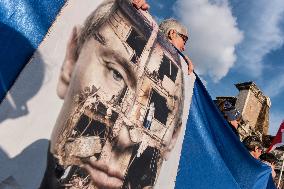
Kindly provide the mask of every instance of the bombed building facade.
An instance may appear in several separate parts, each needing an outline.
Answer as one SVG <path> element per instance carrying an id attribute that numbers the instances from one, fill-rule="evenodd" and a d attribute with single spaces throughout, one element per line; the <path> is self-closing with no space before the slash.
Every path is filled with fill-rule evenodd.
<path id="1" fill-rule="evenodd" d="M 117 83 L 119 90 L 115 93 L 116 88 L 109 90 L 107 83 L 101 85 L 103 78 L 95 78 L 94 81 L 99 85 L 82 84 L 80 91 L 71 96 L 72 110 L 67 112 L 64 117 L 67 120 L 58 119 L 55 131 L 53 134 L 52 151 L 60 171 L 56 173 L 61 186 L 65 188 L 100 188 L 92 180 L 90 176 L 81 166 L 85 161 L 98 161 L 104 163 L 116 162 L 116 166 L 123 177 L 123 188 L 141 188 L 154 186 L 165 155 L 170 151 L 169 147 L 182 126 L 182 121 L 184 98 L 184 91 L 183 74 L 179 57 L 176 51 L 162 33 L 158 30 L 158 26 L 148 13 L 141 11 L 137 11 L 128 1 L 117 1 L 107 16 L 96 29 L 96 33 L 92 34 L 95 40 L 99 42 L 100 49 L 93 50 L 101 54 L 100 58 L 105 66 L 103 77 L 110 72 L 110 79 Z M 91 16 L 85 23 L 92 23 Z M 104 46 L 113 47 L 113 51 L 108 47 L 105 51 Z M 80 78 L 74 79 L 76 83 Z M 120 45 L 120 50 L 115 49 Z M 122 54 L 114 54 L 118 51 Z"/>
<path id="2" fill-rule="evenodd" d="M 235 97 L 229 97 L 225 96 L 221 97 L 216 97 L 215 103 L 218 104 L 226 100 L 236 107 L 236 109 L 240 112 L 242 116 L 240 124 L 238 131 L 242 139 L 250 135 L 256 135 L 262 138 L 262 136 L 268 135 L 269 121 L 269 111 L 271 104 L 270 98 L 264 95 L 263 93 L 257 86 L 254 82 L 246 82 L 242 83 L 234 84 L 239 91 L 239 94 Z"/>

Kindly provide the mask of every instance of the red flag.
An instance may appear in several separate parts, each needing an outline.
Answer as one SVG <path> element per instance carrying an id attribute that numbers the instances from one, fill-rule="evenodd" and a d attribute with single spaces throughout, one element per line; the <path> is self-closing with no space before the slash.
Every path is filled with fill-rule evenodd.
<path id="1" fill-rule="evenodd" d="M 273 150 L 277 147 L 282 146 L 280 145 L 284 145 L 284 121 L 283 121 L 279 128 L 277 133 L 272 142 L 271 146 L 268 148 L 267 152 L 269 152 Z"/>

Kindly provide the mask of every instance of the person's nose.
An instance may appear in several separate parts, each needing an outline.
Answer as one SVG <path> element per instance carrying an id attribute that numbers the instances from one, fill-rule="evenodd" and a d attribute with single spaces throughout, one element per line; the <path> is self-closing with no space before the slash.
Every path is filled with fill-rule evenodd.
<path id="1" fill-rule="evenodd" d="M 180 49 L 182 53 L 185 49 L 185 45 L 183 43 L 181 46 L 181 49 Z"/>
<path id="2" fill-rule="evenodd" d="M 122 126 L 122 127 L 119 132 L 119 133 L 116 137 L 115 139 L 116 143 L 116 147 L 120 149 L 120 150 L 124 150 L 134 145 L 135 144 L 131 139 L 130 133 L 127 127 L 128 126 Z"/>

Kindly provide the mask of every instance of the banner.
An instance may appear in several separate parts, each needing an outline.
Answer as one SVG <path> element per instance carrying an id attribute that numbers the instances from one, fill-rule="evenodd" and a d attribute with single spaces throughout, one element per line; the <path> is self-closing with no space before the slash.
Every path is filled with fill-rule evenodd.
<path id="1" fill-rule="evenodd" d="M 136 10 L 131 4 L 124 1 L 114 5 L 109 0 L 96 9 L 98 2 L 92 2 L 80 3 L 76 1 L 68 1 L 51 27 L 48 35 L 38 48 L 30 62 L 21 73 L 12 89 L 1 105 L 0 112 L 2 121 L 1 125 L 0 140 L 2 157 L 1 162 L 1 186 L 16 186 L 22 188 L 55 188 L 59 186 L 81 188 L 86 186 L 109 187 L 114 183 L 126 187 L 139 188 L 152 187 L 156 183 L 161 187 L 174 187 L 182 140 L 188 113 L 188 107 L 183 104 L 190 104 L 194 76 L 185 83 L 183 71 L 187 66 L 181 64 L 178 55 L 173 47 L 164 36 L 158 30 L 158 26 L 148 13 Z M 165 158 L 173 170 L 170 175 L 163 173 Z M 91 173 L 98 172 L 98 174 L 87 174 L 88 167 L 81 168 L 82 164 L 91 166 Z M 49 142 L 51 141 L 51 153 L 47 157 Z M 44 71 L 38 68 L 39 64 L 44 67 Z M 53 129 L 53 138 L 49 137 Z M 21 102 L 20 108 L 17 102 Z"/>
<path id="2" fill-rule="evenodd" d="M 15 0 L 11 1 L 7 0 L 2 0 L 0 3 L 0 39 L 1 43 L 0 50 L 1 61 L 0 68 L 0 102 L 1 102 L 6 93 L 10 88 L 21 71 L 31 57 L 35 50 L 42 41 L 61 8 L 64 4 L 64 0 L 43 0 L 39 1 L 33 0 L 29 1 L 23 0 Z"/>

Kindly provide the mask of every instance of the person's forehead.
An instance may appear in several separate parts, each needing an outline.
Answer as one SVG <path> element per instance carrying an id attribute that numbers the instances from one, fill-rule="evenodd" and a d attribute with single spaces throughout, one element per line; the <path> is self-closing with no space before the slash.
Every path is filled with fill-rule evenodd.
<path id="1" fill-rule="evenodd" d="M 99 32 L 101 36 L 102 35 L 105 39 L 108 45 L 116 46 L 117 44 L 118 43 L 122 43 L 126 41 L 121 37 L 122 33 L 122 31 L 120 36 L 117 31 L 113 29 L 109 23 L 107 23 L 105 24 L 99 28 Z"/>
<path id="2" fill-rule="evenodd" d="M 176 31 L 181 34 L 187 37 L 189 36 L 187 28 L 183 27 L 177 27 Z"/>
<path id="3" fill-rule="evenodd" d="M 111 50 L 112 50 L 121 56 L 122 56 L 127 59 L 130 59 L 133 53 L 131 49 L 126 45 L 126 41 L 122 39 L 117 34 L 109 24 L 106 24 L 100 28 L 99 31 L 100 35 L 104 38 L 105 42 L 105 46 Z"/>

